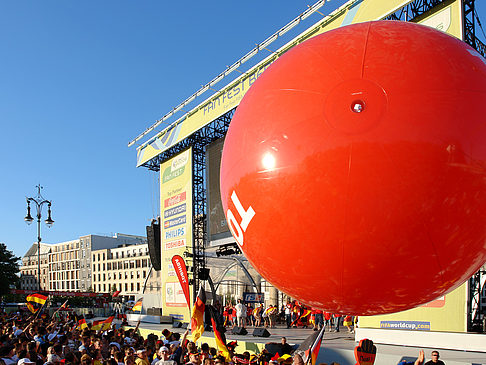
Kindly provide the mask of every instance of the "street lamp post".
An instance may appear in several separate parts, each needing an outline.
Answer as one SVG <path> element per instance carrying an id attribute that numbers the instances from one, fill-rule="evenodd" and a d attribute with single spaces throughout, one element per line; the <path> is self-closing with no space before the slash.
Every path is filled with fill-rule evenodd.
<path id="1" fill-rule="evenodd" d="M 45 222 L 48 227 L 52 226 L 54 222 L 51 218 L 51 201 L 44 199 L 41 194 L 41 189 L 43 188 L 40 184 L 36 186 L 38 190 L 37 196 L 35 198 L 29 197 L 26 198 L 27 202 L 27 214 L 24 219 L 27 224 L 31 224 L 35 219 L 31 216 L 30 207 L 31 202 L 36 206 L 37 227 L 38 235 L 37 239 L 38 269 L 38 290 L 41 291 L 41 267 L 40 262 L 41 240 L 41 220 L 42 206 L 47 203 L 48 209 L 48 216 Z"/>

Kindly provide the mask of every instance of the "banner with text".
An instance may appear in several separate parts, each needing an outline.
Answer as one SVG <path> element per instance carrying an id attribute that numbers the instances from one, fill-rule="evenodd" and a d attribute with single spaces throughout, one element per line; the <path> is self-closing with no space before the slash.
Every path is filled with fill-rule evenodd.
<path id="1" fill-rule="evenodd" d="M 416 331 L 433 331 L 456 332 L 467 332 L 467 282 L 458 288 L 442 297 L 416 308 L 401 312 L 386 315 L 368 316 L 359 317 L 359 326 L 362 328 L 370 328 L 393 329 Z"/>
<path id="2" fill-rule="evenodd" d="M 172 260 L 175 255 L 182 256 L 185 251 L 192 252 L 192 149 L 188 149 L 160 165 L 160 169 L 161 235 L 161 264 L 163 297 L 162 310 L 163 315 L 168 315 L 187 322 L 191 319 L 186 297 L 186 290 L 182 287 Z"/>

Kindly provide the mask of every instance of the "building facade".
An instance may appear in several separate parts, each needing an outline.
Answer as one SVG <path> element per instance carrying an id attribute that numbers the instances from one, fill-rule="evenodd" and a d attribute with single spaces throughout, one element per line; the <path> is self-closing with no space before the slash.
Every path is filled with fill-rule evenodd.
<path id="1" fill-rule="evenodd" d="M 122 246 L 136 245 L 146 243 L 146 238 L 139 236 L 120 234 L 118 233 L 113 236 L 87 235 L 74 240 L 53 244 L 41 243 L 41 290 L 60 291 L 80 291 L 84 292 L 93 290 L 91 265 L 92 259 L 92 251 L 101 250 L 105 250 Z M 37 276 L 38 266 L 37 242 L 27 252 L 22 259 L 22 265 L 20 269 L 21 275 L 21 289 L 28 290 L 37 290 L 38 274 Z"/>
<path id="2" fill-rule="evenodd" d="M 102 293 L 120 291 L 120 296 L 129 300 L 133 300 L 143 294 L 160 293 L 160 272 L 152 271 L 148 247 L 148 243 L 130 245 L 125 244 L 115 248 L 103 249 L 92 251 L 92 265 L 91 269 L 92 275 L 93 291 Z"/>
<path id="3" fill-rule="evenodd" d="M 38 268 L 39 270 L 38 261 L 39 256 L 38 253 L 38 243 L 34 243 L 29 249 L 22 259 L 22 264 L 20 268 L 21 277 L 20 282 L 21 288 L 27 290 L 38 290 Z M 49 244 L 41 243 L 40 246 L 40 259 L 41 281 L 40 286 L 41 290 L 47 290 L 49 285 L 48 276 L 49 264 L 48 266 L 50 246 Z"/>

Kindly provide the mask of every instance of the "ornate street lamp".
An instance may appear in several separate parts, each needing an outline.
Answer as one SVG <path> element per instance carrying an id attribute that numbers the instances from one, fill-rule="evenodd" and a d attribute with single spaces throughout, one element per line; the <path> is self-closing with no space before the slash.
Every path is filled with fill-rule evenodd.
<path id="1" fill-rule="evenodd" d="M 35 198 L 29 197 L 26 198 L 27 202 L 27 214 L 24 219 L 26 223 L 30 225 L 35 219 L 31 216 L 30 205 L 32 202 L 36 208 L 37 226 L 38 236 L 37 240 L 38 268 L 38 273 L 37 277 L 38 281 L 38 290 L 41 291 L 41 267 L 40 262 L 41 240 L 41 220 L 42 206 L 47 203 L 48 209 L 48 216 L 45 221 L 46 225 L 50 228 L 54 222 L 51 217 L 51 201 L 44 199 L 41 194 L 41 189 L 43 188 L 40 184 L 36 186 L 38 190 L 37 196 Z"/>

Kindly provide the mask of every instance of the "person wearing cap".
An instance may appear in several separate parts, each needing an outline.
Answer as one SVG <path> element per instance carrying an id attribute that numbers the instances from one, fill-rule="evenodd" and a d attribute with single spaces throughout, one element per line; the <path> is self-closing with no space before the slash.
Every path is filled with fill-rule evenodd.
<path id="1" fill-rule="evenodd" d="M 189 355 L 189 362 L 186 363 L 186 365 L 201 365 L 201 357 L 199 353 L 197 352 L 191 352 Z"/>
<path id="2" fill-rule="evenodd" d="M 148 365 L 150 364 L 147 356 L 147 352 L 145 348 L 141 348 L 136 351 L 136 355 L 135 364 L 138 365 Z"/>
<path id="3" fill-rule="evenodd" d="M 170 353 L 169 348 L 165 347 L 167 346 L 162 346 L 159 350 L 157 354 L 158 359 L 159 359 L 155 364 L 155 365 L 177 365 L 176 361 L 170 359 Z M 154 365 L 154 364 L 153 362 L 152 365 Z"/>
<path id="4" fill-rule="evenodd" d="M 293 357 L 293 360 L 292 365 L 304 365 L 304 362 L 302 358 L 299 354 L 295 354 Z"/>
<path id="5" fill-rule="evenodd" d="M 17 363 L 17 365 L 21 365 L 36 364 L 28 358 L 24 358 L 20 359 Z"/>

